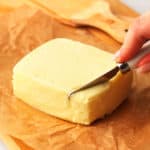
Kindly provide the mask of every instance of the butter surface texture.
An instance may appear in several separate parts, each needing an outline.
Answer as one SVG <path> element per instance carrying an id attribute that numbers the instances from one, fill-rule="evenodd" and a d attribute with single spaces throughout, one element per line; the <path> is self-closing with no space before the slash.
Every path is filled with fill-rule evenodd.
<path id="1" fill-rule="evenodd" d="M 62 119 L 78 123 L 85 124 L 90 124 L 95 120 L 102 117 L 106 114 L 111 113 L 127 96 L 129 92 L 131 85 L 132 77 L 132 73 L 130 72 L 124 75 L 123 76 L 120 72 L 108 82 L 93 87 L 77 93 L 73 95 L 69 101 L 68 98 L 68 94 L 73 90 L 83 85 L 96 78 L 102 74 L 106 72 L 115 66 L 115 62 L 112 61 L 113 55 L 107 52 L 103 51 L 91 46 L 67 39 L 63 39 L 55 39 L 48 42 L 37 48 L 27 55 L 21 60 L 17 63 L 13 70 L 13 87 L 15 96 L 19 98 L 28 104 L 35 108 L 52 115 Z"/>

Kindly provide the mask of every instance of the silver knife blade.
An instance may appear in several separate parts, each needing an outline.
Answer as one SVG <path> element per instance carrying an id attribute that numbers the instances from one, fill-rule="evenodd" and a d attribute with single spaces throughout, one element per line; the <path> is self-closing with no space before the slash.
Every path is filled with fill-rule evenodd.
<path id="1" fill-rule="evenodd" d="M 79 88 L 75 90 L 73 90 L 70 94 L 69 92 L 68 99 L 70 99 L 71 95 L 83 90 L 90 88 L 99 84 L 102 83 L 106 82 L 116 75 L 119 70 L 119 67 L 117 66 L 115 67 L 102 75 L 99 77 L 89 82 L 83 86 L 82 86 Z"/>
<path id="2" fill-rule="evenodd" d="M 117 66 L 112 69 L 110 69 L 110 70 L 99 77 L 98 77 L 92 81 L 81 87 L 72 91 L 73 92 L 69 93 L 68 97 L 70 100 L 71 95 L 75 93 L 86 89 L 97 85 L 101 83 L 106 82 L 112 78 L 112 77 L 116 75 L 119 70 L 123 73 L 125 73 L 137 67 L 137 63 L 145 56 L 150 53 L 150 41 L 148 41 L 148 43 L 147 41 L 145 45 L 144 43 L 144 45 L 140 50 L 140 52 L 131 59 L 126 62 L 121 63 L 116 65 Z"/>

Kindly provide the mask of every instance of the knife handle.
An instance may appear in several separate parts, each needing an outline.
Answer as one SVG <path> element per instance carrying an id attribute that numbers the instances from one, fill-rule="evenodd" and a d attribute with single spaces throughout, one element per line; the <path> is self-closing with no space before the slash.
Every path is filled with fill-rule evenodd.
<path id="1" fill-rule="evenodd" d="M 137 67 L 137 63 L 145 56 L 148 54 L 150 54 L 150 41 L 149 41 L 145 44 L 144 45 L 141 49 L 140 52 L 131 59 L 128 61 L 127 62 L 118 64 L 118 66 L 121 71 L 122 73 L 123 71 L 123 73 L 128 71 L 132 69 L 135 69 Z"/>

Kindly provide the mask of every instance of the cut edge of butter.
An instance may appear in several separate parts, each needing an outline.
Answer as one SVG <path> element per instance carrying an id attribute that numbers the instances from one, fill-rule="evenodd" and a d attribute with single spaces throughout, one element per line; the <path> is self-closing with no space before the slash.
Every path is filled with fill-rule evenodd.
<path id="1" fill-rule="evenodd" d="M 74 88 L 79 85 L 81 79 L 82 84 L 89 81 L 91 77 L 94 78 L 108 69 L 111 66 L 107 65 L 102 72 L 98 71 L 101 62 L 97 59 L 102 57 L 108 57 L 106 60 L 107 61 L 111 62 L 109 53 L 101 51 L 99 49 L 74 41 L 67 39 L 55 39 L 41 46 L 26 56 L 19 62 L 15 65 L 13 72 L 13 87 L 15 96 L 27 103 L 35 108 L 59 118 L 73 122 L 87 125 L 99 118 L 101 118 L 106 114 L 110 113 L 126 98 L 129 93 L 131 85 L 132 79 L 132 72 L 123 75 L 119 72 L 116 76 L 107 83 L 101 84 L 83 91 L 74 94 L 70 100 L 68 100 L 68 92 L 70 92 L 74 85 Z M 51 75 L 55 72 L 60 72 L 56 69 L 50 67 L 54 66 L 58 67 L 55 60 L 57 55 L 59 55 L 59 63 L 62 63 L 64 65 L 61 69 L 65 71 L 61 74 Z M 72 76 L 72 81 L 66 73 L 70 74 L 70 72 L 77 73 L 77 71 L 80 71 L 79 75 Z M 93 71 L 92 74 L 89 74 L 88 70 Z M 72 65 L 80 68 L 71 68 Z M 65 80 L 69 88 L 66 88 Z M 90 68 L 86 67 L 87 62 Z M 51 68 L 53 72 L 47 70 Z M 68 61 L 64 60 L 67 57 Z M 91 62 L 94 65 L 90 66 Z M 67 78 L 71 81 L 66 81 Z M 75 64 L 76 61 L 80 63 Z M 42 57 L 46 57 L 43 60 Z M 112 68 L 114 65 L 112 62 Z M 72 70 L 70 69 L 75 69 L 76 71 Z M 59 83 L 61 84 L 59 89 Z M 43 54 L 45 51 L 46 55 Z M 40 57 L 42 59 L 40 62 Z M 39 61 L 36 65 L 38 59 Z M 84 73 L 82 72 L 84 68 Z M 52 82 L 49 84 L 50 80 Z M 42 64 L 45 63 L 45 66 Z M 68 82 L 75 82 L 71 83 Z M 56 79 L 53 78 L 56 77 Z M 78 78 L 78 80 L 75 79 Z M 83 79 L 86 78 L 86 80 Z"/>

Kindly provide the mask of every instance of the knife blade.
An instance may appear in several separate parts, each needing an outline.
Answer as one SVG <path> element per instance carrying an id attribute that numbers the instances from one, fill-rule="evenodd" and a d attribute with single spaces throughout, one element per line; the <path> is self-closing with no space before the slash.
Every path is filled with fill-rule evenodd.
<path id="1" fill-rule="evenodd" d="M 101 84 L 108 81 L 115 76 L 118 72 L 119 71 L 121 71 L 121 73 L 126 73 L 131 70 L 137 67 L 137 64 L 141 59 L 142 58 L 149 53 L 150 53 L 150 41 L 148 41 L 140 50 L 140 52 L 133 58 L 126 62 L 122 63 L 119 63 L 115 65 L 117 66 L 112 69 L 107 71 L 107 72 L 93 80 L 82 86 L 81 87 L 70 92 L 68 96 L 68 99 L 70 99 L 72 95 L 83 90 L 90 88 L 99 84 Z"/>

